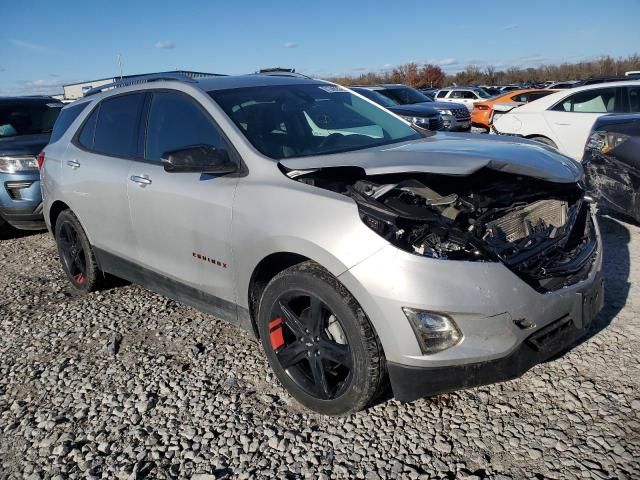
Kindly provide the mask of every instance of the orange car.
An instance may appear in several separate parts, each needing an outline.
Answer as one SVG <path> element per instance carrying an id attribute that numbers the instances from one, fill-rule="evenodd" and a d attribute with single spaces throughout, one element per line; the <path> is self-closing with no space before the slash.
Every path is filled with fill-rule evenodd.
<path id="1" fill-rule="evenodd" d="M 499 103 L 509 103 L 521 105 L 543 97 L 557 90 L 523 89 L 524 90 L 514 90 L 492 97 L 487 100 L 474 103 L 471 118 L 472 127 L 482 128 L 488 131 L 490 130 L 493 110 L 493 105 Z"/>

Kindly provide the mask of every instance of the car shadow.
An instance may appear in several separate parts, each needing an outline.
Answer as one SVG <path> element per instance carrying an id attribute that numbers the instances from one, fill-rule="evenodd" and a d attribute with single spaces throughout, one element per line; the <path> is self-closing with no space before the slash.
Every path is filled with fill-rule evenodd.
<path id="1" fill-rule="evenodd" d="M 605 283 L 605 299 L 603 309 L 593 322 L 590 331 L 583 341 L 587 340 L 606 328 L 624 307 L 630 292 L 631 282 L 630 284 L 631 262 L 629 244 L 631 240 L 631 234 L 628 226 L 615 218 L 607 216 L 599 216 L 599 223 L 602 237 L 604 257 L 603 262 L 603 272 Z"/>
<path id="2" fill-rule="evenodd" d="M 20 230 L 15 228 L 8 225 L 3 225 L 5 226 L 0 227 L 0 240 L 4 240 L 17 239 L 37 235 L 46 232 L 46 229 L 40 230 Z"/>

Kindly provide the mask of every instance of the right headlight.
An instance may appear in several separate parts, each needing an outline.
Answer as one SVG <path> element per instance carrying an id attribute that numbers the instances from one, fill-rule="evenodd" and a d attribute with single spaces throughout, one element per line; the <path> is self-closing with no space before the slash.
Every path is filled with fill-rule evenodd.
<path id="1" fill-rule="evenodd" d="M 32 172 L 38 170 L 38 166 L 36 157 L 30 156 L 0 156 L 0 173 L 7 173 L 11 174 L 21 172 Z"/>
<path id="2" fill-rule="evenodd" d="M 586 150 L 597 151 L 604 154 L 608 154 L 611 151 L 625 142 L 630 138 L 629 135 L 619 133 L 597 131 L 592 133 L 587 142 L 586 146 Z"/>

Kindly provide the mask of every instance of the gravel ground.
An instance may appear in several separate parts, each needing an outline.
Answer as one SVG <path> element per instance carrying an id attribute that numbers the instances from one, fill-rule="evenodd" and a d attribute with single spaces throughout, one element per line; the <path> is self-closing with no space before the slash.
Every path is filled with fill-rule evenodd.
<path id="1" fill-rule="evenodd" d="M 607 289 L 606 307 L 596 323 L 593 336 L 560 359 L 534 368 L 519 380 L 404 404 L 389 400 L 347 418 L 327 418 L 308 413 L 292 401 L 270 373 L 259 346 L 235 328 L 133 285 L 120 285 L 85 297 L 72 294 L 59 266 L 54 243 L 45 233 L 0 239 L 0 478 L 324 478 L 595 478 L 638 478 L 640 474 L 640 317 L 639 283 L 632 280 L 640 278 L 640 229 L 604 217 Z"/>

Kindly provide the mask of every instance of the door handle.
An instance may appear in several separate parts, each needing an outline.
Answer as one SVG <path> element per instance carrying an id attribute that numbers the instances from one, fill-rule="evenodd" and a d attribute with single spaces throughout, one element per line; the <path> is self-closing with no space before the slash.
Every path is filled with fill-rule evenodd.
<path id="1" fill-rule="evenodd" d="M 81 165 L 80 163 L 74 160 L 69 160 L 71 161 L 67 161 L 67 165 L 71 167 L 73 170 L 78 169 Z"/>
<path id="2" fill-rule="evenodd" d="M 561 126 L 568 126 L 571 124 L 567 123 L 556 122 L 556 125 Z"/>
<path id="3" fill-rule="evenodd" d="M 130 177 L 131 181 L 138 184 L 141 187 L 145 187 L 148 185 L 152 184 L 152 181 L 146 175 L 140 176 L 134 175 Z"/>

